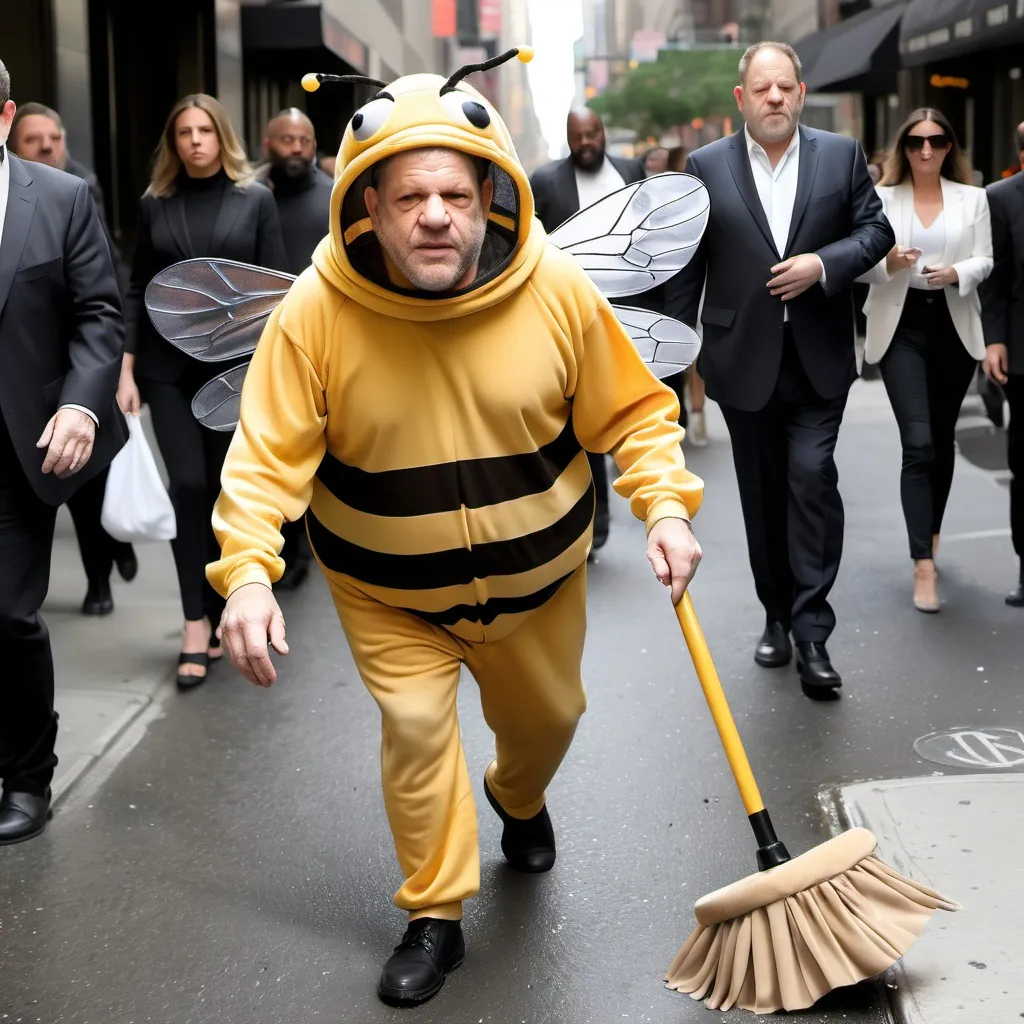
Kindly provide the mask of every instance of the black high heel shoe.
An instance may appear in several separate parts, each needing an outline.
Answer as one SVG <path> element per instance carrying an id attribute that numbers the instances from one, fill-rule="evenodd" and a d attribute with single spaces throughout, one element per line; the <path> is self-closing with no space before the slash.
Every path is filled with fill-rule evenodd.
<path id="1" fill-rule="evenodd" d="M 209 667 L 210 660 L 208 652 L 183 653 L 179 654 L 178 667 L 188 664 L 200 665 L 206 670 L 202 675 L 184 674 L 179 671 L 176 678 L 176 685 L 180 691 L 189 690 L 197 687 L 206 681 Z"/>

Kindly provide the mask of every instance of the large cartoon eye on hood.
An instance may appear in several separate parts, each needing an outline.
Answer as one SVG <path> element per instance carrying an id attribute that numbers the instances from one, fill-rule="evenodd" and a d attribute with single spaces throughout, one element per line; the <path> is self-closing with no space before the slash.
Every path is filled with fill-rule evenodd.
<path id="1" fill-rule="evenodd" d="M 372 100 L 360 108 L 353 116 L 350 123 L 355 139 L 360 142 L 366 141 L 381 130 L 395 106 L 394 98 L 388 92 L 380 92 Z"/>
<path id="2" fill-rule="evenodd" d="M 490 114 L 484 105 L 465 93 L 453 90 L 442 93 L 440 99 L 442 105 L 455 124 L 461 124 L 467 122 L 475 128 L 482 130 L 487 128 L 491 122 Z"/>

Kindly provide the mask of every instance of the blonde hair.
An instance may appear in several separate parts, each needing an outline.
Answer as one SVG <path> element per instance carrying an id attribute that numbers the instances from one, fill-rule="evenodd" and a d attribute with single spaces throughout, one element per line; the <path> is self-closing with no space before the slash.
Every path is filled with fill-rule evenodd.
<path id="1" fill-rule="evenodd" d="M 223 106 L 213 97 L 206 93 L 186 95 L 174 105 L 168 117 L 159 143 L 154 154 L 154 164 L 150 182 L 145 194 L 161 198 L 169 197 L 175 193 L 177 179 L 183 165 L 177 150 L 175 139 L 175 124 L 180 114 L 189 109 L 194 108 L 202 110 L 211 118 L 219 140 L 221 162 L 226 175 L 239 187 L 244 188 L 254 181 L 254 170 Z"/>

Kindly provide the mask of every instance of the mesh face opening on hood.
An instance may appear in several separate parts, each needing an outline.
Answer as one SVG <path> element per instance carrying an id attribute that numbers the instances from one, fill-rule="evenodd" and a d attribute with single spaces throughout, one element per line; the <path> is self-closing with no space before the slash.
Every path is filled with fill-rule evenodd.
<path id="1" fill-rule="evenodd" d="M 341 232 L 347 257 L 354 270 L 374 283 L 398 294 L 421 298 L 451 298 L 471 292 L 497 277 L 508 267 L 514 255 L 520 228 L 520 197 L 515 181 L 510 174 L 491 161 L 487 174 L 493 185 L 493 197 L 477 275 L 466 288 L 448 292 L 431 292 L 401 288 L 393 284 L 387 276 L 382 250 L 372 228 L 364 200 L 364 191 L 371 183 L 373 168 L 365 170 L 347 190 L 342 204 L 341 217 Z"/>

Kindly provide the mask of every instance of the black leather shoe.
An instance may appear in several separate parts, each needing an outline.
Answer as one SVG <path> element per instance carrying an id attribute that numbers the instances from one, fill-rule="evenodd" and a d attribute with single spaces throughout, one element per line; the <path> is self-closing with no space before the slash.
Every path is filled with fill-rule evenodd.
<path id="1" fill-rule="evenodd" d="M 90 581 L 81 611 L 84 615 L 97 616 L 104 616 L 109 614 L 113 611 L 114 607 L 109 580 L 102 581 Z"/>
<path id="2" fill-rule="evenodd" d="M 44 831 L 47 821 L 52 818 L 51 801 L 51 793 L 48 789 L 45 796 L 38 796 L 32 793 L 5 790 L 0 803 L 0 846 L 17 844 L 31 839 L 39 835 Z"/>
<path id="3" fill-rule="evenodd" d="M 484 788 L 486 798 L 504 824 L 501 846 L 502 851 L 509 865 L 516 870 L 528 873 L 539 873 L 549 871 L 555 863 L 556 852 L 553 828 L 546 807 L 530 819 L 516 819 L 507 814 L 492 794 L 485 779 Z"/>
<path id="4" fill-rule="evenodd" d="M 132 544 L 117 542 L 116 551 L 114 558 L 114 562 L 122 579 L 126 582 L 130 582 L 136 577 L 138 570 L 138 562 Z"/>
<path id="5" fill-rule="evenodd" d="M 784 626 L 778 622 L 769 621 L 766 626 L 755 652 L 754 657 L 755 662 L 762 667 L 771 668 L 781 667 L 789 664 L 792 657 L 792 647 L 788 633 Z"/>
<path id="6" fill-rule="evenodd" d="M 1008 594 L 1005 599 L 1006 604 L 1013 607 L 1024 607 L 1024 580 L 1022 580 L 1013 591 Z"/>
<path id="7" fill-rule="evenodd" d="M 461 965 L 465 955 L 465 946 L 460 922 L 427 918 L 421 918 L 410 922 L 404 936 L 383 968 L 377 990 L 381 1000 L 390 1006 L 409 1007 L 419 1005 L 434 997 L 443 986 L 446 975 Z"/>
<path id="8" fill-rule="evenodd" d="M 838 691 L 842 686 L 841 678 L 830 662 L 824 643 L 808 642 L 797 642 L 797 668 L 804 694 L 813 700 L 834 700 L 840 698 Z"/>

